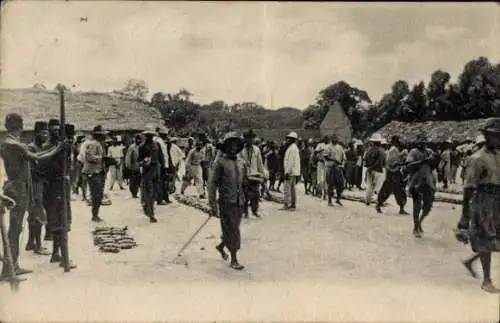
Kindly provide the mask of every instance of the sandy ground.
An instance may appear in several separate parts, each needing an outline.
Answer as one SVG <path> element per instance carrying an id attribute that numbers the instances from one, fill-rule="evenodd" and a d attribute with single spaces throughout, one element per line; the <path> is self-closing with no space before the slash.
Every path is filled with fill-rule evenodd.
<path id="1" fill-rule="evenodd" d="M 261 204 L 263 219 L 249 219 L 242 223 L 243 244 L 240 259 L 247 268 L 241 272 L 234 272 L 219 258 L 214 249 L 221 231 L 217 220 L 212 220 L 186 251 L 182 259 L 188 261 L 188 266 L 170 263 L 179 248 L 205 219 L 205 215 L 195 209 L 177 204 L 157 207 L 159 223 L 151 225 L 142 214 L 138 201 L 130 198 L 127 191 L 111 191 L 113 205 L 102 208 L 102 216 L 108 225 L 127 226 L 140 246 L 117 254 L 100 253 L 92 244 L 90 210 L 80 201 L 73 202 L 74 222 L 71 238 L 71 257 L 79 267 L 67 274 L 46 258 L 22 251 L 20 264 L 35 271 L 21 285 L 18 293 L 12 293 L 7 284 L 0 285 L 0 321 L 145 321 L 158 320 L 181 321 L 286 321 L 451 322 L 497 322 L 499 314 L 499 297 L 481 292 L 479 280 L 471 279 L 459 261 L 470 254 L 469 248 L 456 242 L 451 230 L 459 217 L 459 209 L 447 204 L 436 204 L 431 216 L 424 225 L 425 237 L 418 241 L 411 236 L 411 220 L 409 216 L 399 216 L 394 205 L 387 206 L 384 216 L 377 215 L 374 210 L 360 203 L 346 201 L 344 207 L 328 207 L 326 203 L 303 195 L 300 184 L 298 210 L 294 213 L 279 211 L 280 205 L 268 201 Z M 494 273 L 497 282 L 500 286 L 499 261 L 494 259 Z"/>

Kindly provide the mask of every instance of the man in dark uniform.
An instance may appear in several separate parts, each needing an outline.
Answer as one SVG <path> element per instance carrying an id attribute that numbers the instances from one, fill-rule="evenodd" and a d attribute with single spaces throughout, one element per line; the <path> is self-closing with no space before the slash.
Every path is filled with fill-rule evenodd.
<path id="1" fill-rule="evenodd" d="M 63 266 L 64 253 L 63 243 L 65 243 L 64 238 L 64 230 L 70 230 L 71 218 L 70 198 L 71 190 L 69 179 L 65 179 L 63 166 L 66 161 L 69 170 L 71 159 L 71 142 L 67 139 L 74 136 L 74 126 L 66 124 L 65 127 L 67 138 L 60 138 L 60 124 L 58 120 L 54 119 L 49 121 L 50 144 L 53 145 L 62 139 L 68 141 L 68 144 L 64 146 L 65 148 L 46 162 L 46 175 L 48 186 L 44 189 L 48 190 L 45 202 L 47 214 L 48 227 L 52 236 L 53 246 L 52 255 L 50 261 L 52 263 L 59 263 Z M 68 220 L 68 228 L 64 227 L 63 219 L 65 206 L 66 207 Z M 75 268 L 74 264 L 70 264 L 70 267 Z M 66 194 L 67 200 L 64 199 L 66 189 Z"/>
<path id="2" fill-rule="evenodd" d="M 45 226 L 45 236 L 44 240 L 48 241 L 52 241 L 53 236 L 52 233 L 52 226 L 54 219 L 54 214 L 52 210 L 53 203 L 56 198 L 55 194 L 51 188 L 52 186 L 52 182 L 55 180 L 53 174 L 51 174 L 52 170 L 52 166 L 58 163 L 54 160 L 46 160 L 39 166 L 43 168 L 43 171 L 46 175 L 44 183 L 43 194 L 43 204 L 46 212 L 47 218 L 47 222 Z M 49 140 L 43 144 L 42 149 L 46 150 L 50 149 L 54 147 L 58 144 L 60 137 L 60 124 L 59 120 L 55 119 L 50 119 L 48 123 L 49 136 Z"/>
<path id="3" fill-rule="evenodd" d="M 156 186 L 159 180 L 159 171 L 160 167 L 163 167 L 162 162 L 164 159 L 160 145 L 153 139 L 156 133 L 153 129 L 148 129 L 143 132 L 145 136 L 145 143 L 139 147 L 138 162 L 142 168 L 142 180 L 143 184 L 142 188 L 143 202 L 143 209 L 146 216 L 149 217 L 151 223 L 157 223 L 154 212 L 154 204 L 157 198 Z"/>
<path id="4" fill-rule="evenodd" d="M 37 254 L 42 255 L 49 255 L 50 253 L 42 246 L 41 235 L 42 227 L 47 221 L 45 210 L 43 204 L 43 197 L 44 175 L 43 170 L 35 160 L 30 163 L 31 173 L 31 180 L 29 184 L 30 202 L 28 221 L 28 230 L 29 236 L 26 248 L 27 251 L 33 251 Z M 34 135 L 33 142 L 28 145 L 28 149 L 33 153 L 39 153 L 43 151 L 42 147 L 48 138 L 48 123 L 43 121 L 36 121 L 34 129 Z"/>
<path id="5" fill-rule="evenodd" d="M 7 178 L 3 188 L 6 196 L 14 200 L 16 204 L 11 210 L 10 214 L 9 229 L 9 242 L 10 242 L 14 268 L 17 275 L 27 274 L 33 272 L 30 270 L 22 269 L 19 265 L 19 251 L 20 235 L 24 219 L 24 215 L 29 205 L 28 181 L 29 177 L 29 170 L 28 163 L 35 160 L 40 160 L 51 157 L 58 153 L 61 149 L 60 145 L 55 146 L 54 148 L 44 152 L 38 153 L 34 153 L 30 152 L 27 146 L 20 141 L 20 139 L 23 129 L 23 120 L 20 115 L 13 113 L 7 115 L 5 119 L 5 127 L 7 131 L 7 135 L 0 149 L 0 155 L 4 161 L 4 166 Z M 7 279 L 7 266 L 3 265 L 0 277 L 0 281 Z"/>

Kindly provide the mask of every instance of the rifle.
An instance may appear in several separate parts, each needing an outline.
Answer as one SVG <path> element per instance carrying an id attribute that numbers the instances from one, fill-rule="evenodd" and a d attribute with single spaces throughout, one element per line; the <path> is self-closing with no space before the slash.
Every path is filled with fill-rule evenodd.
<path id="1" fill-rule="evenodd" d="M 11 250 L 11 248 L 9 240 L 5 226 L 4 216 L 6 212 L 5 209 L 11 209 L 16 205 L 15 201 L 4 195 L 0 193 L 0 229 L 3 247 L 3 257 L 0 257 L 0 260 L 7 269 L 7 273 L 11 288 L 12 291 L 17 292 L 18 290 L 19 282 L 23 280 L 17 277 L 15 271 Z"/>
<path id="2" fill-rule="evenodd" d="M 63 222 L 62 251 L 64 258 L 63 257 L 64 272 L 68 272 L 71 270 L 69 260 L 68 235 L 68 217 L 69 193 L 68 195 L 70 180 L 68 162 L 68 152 L 65 146 L 64 148 L 63 171 Z M 56 87 L 59 92 L 60 100 L 60 113 L 61 135 L 62 140 L 66 140 L 66 133 L 65 129 L 66 125 L 65 114 L 65 99 L 64 95 L 65 91 L 65 87 L 61 84 Z"/>

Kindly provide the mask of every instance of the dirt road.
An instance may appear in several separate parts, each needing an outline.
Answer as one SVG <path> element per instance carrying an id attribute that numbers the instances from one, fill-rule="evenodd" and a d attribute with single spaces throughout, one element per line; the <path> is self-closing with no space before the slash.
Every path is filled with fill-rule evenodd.
<path id="1" fill-rule="evenodd" d="M 216 220 L 211 221 L 185 253 L 188 267 L 170 263 L 179 248 L 206 217 L 200 211 L 178 204 L 157 207 L 159 223 L 151 225 L 142 214 L 137 200 L 130 199 L 126 190 L 112 193 L 113 206 L 103 207 L 102 216 L 109 225 L 127 225 L 140 247 L 115 254 L 102 254 L 92 245 L 90 209 L 81 202 L 73 202 L 74 222 L 71 237 L 71 256 L 79 268 L 67 274 L 48 261 L 48 257 L 35 256 L 23 251 L 20 264 L 35 271 L 21 285 L 18 294 L 11 293 L 7 284 L 0 285 L 0 318 L 7 321 L 88 321 L 205 320 L 255 321 L 270 320 L 424 322 L 492 322 L 498 319 L 498 297 L 481 292 L 480 282 L 467 275 L 459 261 L 470 253 L 469 248 L 456 242 L 451 231 L 457 220 L 459 209 L 447 204 L 437 204 L 424 227 L 426 234 L 420 241 L 411 236 L 411 220 L 409 216 L 398 216 L 393 204 L 382 217 L 363 204 L 346 201 L 344 207 L 328 207 L 325 203 L 300 194 L 298 209 L 295 213 L 279 211 L 280 205 L 269 202 L 262 202 L 263 220 L 245 220 L 242 225 L 243 243 L 240 261 L 248 267 L 242 272 L 233 272 L 219 258 L 214 249 L 221 231 Z M 498 257 L 494 259 L 494 277 L 500 286 Z"/>

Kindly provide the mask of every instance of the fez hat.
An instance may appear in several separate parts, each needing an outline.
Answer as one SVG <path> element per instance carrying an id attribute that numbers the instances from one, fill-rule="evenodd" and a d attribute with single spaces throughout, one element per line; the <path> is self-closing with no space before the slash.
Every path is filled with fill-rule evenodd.
<path id="1" fill-rule="evenodd" d="M 48 123 L 45 121 L 36 121 L 34 127 L 34 131 L 36 132 L 46 130 L 48 130 Z"/>
<path id="2" fill-rule="evenodd" d="M 243 138 L 247 139 L 252 138 L 258 137 L 257 136 L 255 132 L 251 129 L 249 130 L 244 133 L 243 134 Z"/>
<path id="3" fill-rule="evenodd" d="M 483 133 L 496 134 L 500 134 L 500 118 L 489 118 L 484 126 L 481 130 Z"/>
<path id="4" fill-rule="evenodd" d="M 237 153 L 239 153 L 243 148 L 243 142 L 240 136 L 235 132 L 230 132 L 226 134 L 223 139 L 222 144 L 221 150 L 224 152 L 226 152 L 227 146 L 230 141 L 235 141 L 238 145 L 238 149 Z"/>
<path id="5" fill-rule="evenodd" d="M 65 124 L 65 135 L 69 137 L 69 136 L 73 137 L 75 134 L 75 126 L 72 124 Z"/>
<path id="6" fill-rule="evenodd" d="M 94 135 L 105 135 L 107 133 L 103 128 L 101 125 L 98 125 L 93 128 L 92 133 Z"/>
<path id="7" fill-rule="evenodd" d="M 60 125 L 60 121 L 57 119 L 50 119 L 48 123 L 48 124 L 49 129 L 51 127 L 59 127 Z"/>

